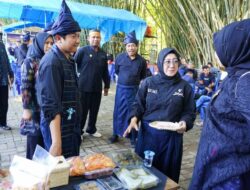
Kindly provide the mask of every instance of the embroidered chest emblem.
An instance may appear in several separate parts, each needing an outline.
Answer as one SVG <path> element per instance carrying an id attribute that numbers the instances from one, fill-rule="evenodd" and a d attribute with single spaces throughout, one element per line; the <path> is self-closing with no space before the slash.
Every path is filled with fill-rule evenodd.
<path id="1" fill-rule="evenodd" d="M 183 90 L 181 89 L 179 89 L 175 92 L 174 92 L 173 96 L 179 96 L 184 97 Z"/>
<path id="2" fill-rule="evenodd" d="M 66 110 L 68 114 L 67 120 L 71 120 L 72 118 L 72 114 L 76 111 L 72 108 L 68 108 L 70 109 Z"/>
<path id="3" fill-rule="evenodd" d="M 148 92 L 149 93 L 157 94 L 158 92 L 158 90 L 156 89 L 150 89 L 149 87 Z"/>

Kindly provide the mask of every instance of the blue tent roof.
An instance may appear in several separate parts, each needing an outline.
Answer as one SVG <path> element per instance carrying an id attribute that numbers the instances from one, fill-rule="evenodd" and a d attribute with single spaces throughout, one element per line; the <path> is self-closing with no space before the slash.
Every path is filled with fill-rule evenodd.
<path id="1" fill-rule="evenodd" d="M 102 36 L 103 37 L 102 42 L 103 43 L 109 40 L 112 36 L 118 32 L 123 32 L 128 33 L 134 30 L 136 31 L 136 35 L 139 40 L 143 39 L 146 28 L 146 22 L 137 16 L 128 11 L 121 9 L 112 9 L 114 8 L 86 4 L 67 1 L 67 3 L 75 19 L 79 24 L 81 28 L 90 29 L 96 28 L 101 30 Z M 29 21 L 33 23 L 43 24 L 44 25 L 50 22 L 58 16 L 61 5 L 62 0 L 0 0 L 0 18 L 11 18 L 23 21 Z"/>
<path id="2" fill-rule="evenodd" d="M 44 24 L 31 22 L 27 21 L 28 22 L 22 21 L 8 25 L 3 26 L 2 28 L 5 33 L 11 32 L 16 30 L 25 28 L 30 27 L 37 27 L 44 28 Z"/>

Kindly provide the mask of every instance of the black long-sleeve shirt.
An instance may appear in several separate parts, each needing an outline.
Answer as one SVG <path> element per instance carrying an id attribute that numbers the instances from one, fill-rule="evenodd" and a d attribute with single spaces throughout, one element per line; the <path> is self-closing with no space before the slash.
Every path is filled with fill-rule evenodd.
<path id="1" fill-rule="evenodd" d="M 9 83 L 8 76 L 11 78 L 15 77 L 14 76 L 13 72 L 11 68 L 7 53 L 5 47 L 5 45 L 0 40 L 0 86 L 8 86 Z"/>
<path id="2" fill-rule="evenodd" d="M 44 116 L 49 124 L 54 118 L 57 114 L 62 114 L 63 110 L 62 99 L 64 84 L 64 73 L 63 62 L 72 66 L 72 71 L 75 71 L 75 65 L 73 61 L 68 60 L 65 56 L 59 49 L 55 44 L 49 52 L 45 54 L 45 55 L 40 62 L 38 73 L 37 84 L 36 89 L 37 87 L 37 95 L 40 106 L 44 114 Z M 76 77 L 76 72 L 75 75 Z"/>
<path id="3" fill-rule="evenodd" d="M 21 44 L 15 51 L 15 56 L 17 60 L 17 63 L 20 65 L 22 65 L 23 62 L 26 57 L 28 50 L 28 45 L 26 44 Z"/>
<path id="4" fill-rule="evenodd" d="M 108 71 L 107 57 L 105 52 L 100 49 L 96 52 L 91 46 L 87 46 L 79 48 L 75 55 L 75 60 L 77 64 L 77 68 L 79 73 L 80 73 L 79 80 L 79 90 L 83 92 L 101 92 L 102 90 L 102 80 L 104 83 L 104 88 L 109 88 L 110 86 L 110 77 Z"/>
<path id="5" fill-rule="evenodd" d="M 195 104 L 192 89 L 190 85 L 185 81 L 181 79 L 177 82 L 161 82 L 159 74 L 152 77 L 146 78 L 141 85 L 139 89 L 136 97 L 135 102 L 132 107 L 130 117 L 136 116 L 138 118 L 149 122 L 154 121 L 167 121 L 174 122 L 185 121 L 187 126 L 187 131 L 193 127 L 193 123 L 195 119 Z"/>
<path id="6" fill-rule="evenodd" d="M 147 68 L 146 61 L 144 58 L 137 54 L 135 58 L 135 59 L 132 60 L 128 55 L 127 53 L 120 53 L 115 60 L 115 71 L 118 76 L 118 84 L 127 85 L 127 86 L 138 85 L 140 84 L 140 81 L 146 77 L 146 70 Z"/>

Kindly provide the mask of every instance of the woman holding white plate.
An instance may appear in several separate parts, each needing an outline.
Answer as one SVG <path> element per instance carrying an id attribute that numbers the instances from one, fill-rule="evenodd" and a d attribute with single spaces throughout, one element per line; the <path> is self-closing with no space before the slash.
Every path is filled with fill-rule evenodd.
<path id="1" fill-rule="evenodd" d="M 135 151 L 142 157 L 144 157 L 144 150 L 150 150 L 155 152 L 153 163 L 154 166 L 176 182 L 178 182 L 180 173 L 183 148 L 183 133 L 191 129 L 196 116 L 195 111 L 195 106 L 194 97 L 191 86 L 185 81 L 181 77 L 178 72 L 178 70 L 180 63 L 180 58 L 179 54 L 175 49 L 169 48 L 165 48 L 158 54 L 158 62 L 159 74 L 148 78 L 144 80 L 140 87 L 133 105 L 130 116 L 131 120 L 130 124 L 124 134 L 125 137 L 132 129 L 139 130 L 138 139 Z M 160 127 L 155 127 L 149 123 L 154 122 L 153 124 L 158 123 L 153 121 L 160 121 Z M 138 127 L 138 122 L 141 121 L 140 130 Z M 172 126 L 172 130 L 168 129 Z"/>

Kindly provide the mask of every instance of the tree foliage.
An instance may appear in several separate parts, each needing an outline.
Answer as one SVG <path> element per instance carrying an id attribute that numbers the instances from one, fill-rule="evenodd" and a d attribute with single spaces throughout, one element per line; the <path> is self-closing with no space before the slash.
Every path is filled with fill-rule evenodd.
<path id="1" fill-rule="evenodd" d="M 114 1 L 106 0 L 78 0 L 81 2 L 92 4 L 97 4 L 105 6 L 109 6 L 115 8 L 126 9 L 145 19 L 147 23 L 155 28 L 155 32 L 157 36 L 157 40 L 158 50 L 164 47 L 175 47 L 182 55 L 182 56 L 190 59 L 197 65 L 205 64 L 209 61 L 214 61 L 214 54 L 212 38 L 214 33 L 220 29 L 225 25 L 234 21 L 241 20 L 250 17 L 250 0 L 206 0 L 208 1 L 200 0 L 118 0 Z"/>
<path id="2" fill-rule="evenodd" d="M 147 8 L 147 10 L 153 18 L 160 32 L 163 36 L 164 41 L 162 41 L 162 46 L 171 46 L 177 48 L 183 56 L 189 58 L 197 64 L 195 65 L 205 64 L 209 61 L 214 61 L 213 40 L 212 42 L 213 33 L 219 30 L 225 25 L 234 21 L 241 20 L 250 16 L 249 8 L 250 4 L 250 0 L 207 0 L 209 1 L 199 0 L 143 0 L 144 4 Z"/>
<path id="3" fill-rule="evenodd" d="M 190 59 L 197 65 L 205 64 L 209 61 L 214 61 L 214 54 L 212 38 L 214 33 L 220 29 L 225 25 L 234 21 L 241 20 L 250 17 L 250 0 L 180 0 L 71 0 L 73 1 L 97 5 L 107 6 L 112 8 L 125 9 L 137 15 L 145 20 L 149 26 L 152 26 L 154 34 L 158 39 L 148 39 L 146 38 L 140 47 L 140 52 L 148 57 L 156 58 L 150 53 L 154 50 L 158 51 L 164 47 L 174 47 L 180 52 L 183 57 Z M 124 50 L 124 46 L 122 44 L 123 34 L 117 34 L 112 38 L 110 42 L 105 44 L 104 47 L 108 53 L 116 54 Z M 87 32 L 85 29 L 82 33 L 82 45 L 87 44 Z M 5 19 L 0 20 L 6 24 L 11 23 L 11 20 Z M 150 46 L 147 47 L 148 43 Z"/>

